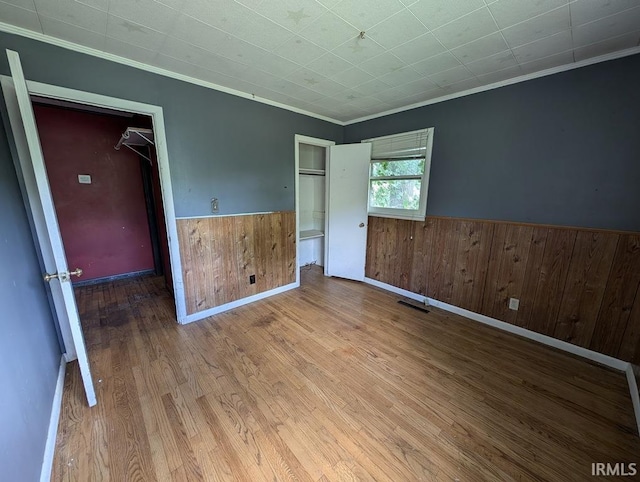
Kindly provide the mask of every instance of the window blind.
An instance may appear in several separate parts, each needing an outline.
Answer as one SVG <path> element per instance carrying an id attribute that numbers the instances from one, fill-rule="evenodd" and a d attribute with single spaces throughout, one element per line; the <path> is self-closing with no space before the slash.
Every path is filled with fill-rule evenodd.
<path id="1" fill-rule="evenodd" d="M 427 142 L 429 133 L 427 128 L 420 130 L 366 140 L 362 141 L 372 143 L 372 150 L 371 159 L 374 160 L 400 159 L 421 158 L 426 158 Z"/>

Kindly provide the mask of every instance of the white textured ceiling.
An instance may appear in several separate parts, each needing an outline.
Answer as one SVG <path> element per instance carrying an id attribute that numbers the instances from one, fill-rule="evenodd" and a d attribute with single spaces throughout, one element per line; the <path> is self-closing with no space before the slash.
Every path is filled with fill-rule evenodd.
<path id="1" fill-rule="evenodd" d="M 640 0 L 216 0 L 0 0 L 0 21 L 23 28 L 254 95 L 323 116 L 346 121 L 402 107 L 535 72 L 640 45 Z"/>

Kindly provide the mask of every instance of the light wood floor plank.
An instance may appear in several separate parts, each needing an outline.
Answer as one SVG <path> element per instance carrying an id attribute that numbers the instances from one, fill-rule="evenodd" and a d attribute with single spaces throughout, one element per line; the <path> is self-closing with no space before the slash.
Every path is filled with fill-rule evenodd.
<path id="1" fill-rule="evenodd" d="M 424 313 L 398 304 L 396 296 L 362 284 L 324 277 L 318 269 L 302 270 L 302 287 L 183 327 L 175 323 L 173 302 L 161 278 L 147 277 L 76 289 L 99 405 L 87 408 L 77 365 L 68 366 L 52 480 L 298 481 L 369 480 L 580 480 L 590 478 L 592 462 L 638 462 L 640 444 L 625 375 L 607 368 L 436 309 Z"/>

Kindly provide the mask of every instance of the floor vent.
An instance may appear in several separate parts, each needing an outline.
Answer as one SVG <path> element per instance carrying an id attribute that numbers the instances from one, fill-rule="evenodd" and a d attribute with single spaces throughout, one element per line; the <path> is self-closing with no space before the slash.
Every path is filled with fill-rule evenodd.
<path id="1" fill-rule="evenodd" d="M 402 299 L 404 300 L 399 300 L 398 303 L 415 309 L 426 313 L 429 313 L 429 311 L 424 304 L 422 304 L 417 301 L 409 299 Z"/>

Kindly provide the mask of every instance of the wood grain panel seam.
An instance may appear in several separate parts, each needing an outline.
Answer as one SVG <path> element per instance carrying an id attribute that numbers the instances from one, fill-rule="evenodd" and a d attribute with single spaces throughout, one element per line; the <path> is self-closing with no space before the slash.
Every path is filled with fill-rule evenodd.
<path id="1" fill-rule="evenodd" d="M 491 252 L 493 245 L 493 241 L 495 234 L 495 226 L 492 226 L 489 242 L 489 252 L 487 258 L 487 266 L 485 270 L 485 274 L 484 279 L 481 285 L 479 297 L 478 296 L 480 306 L 482 306 L 482 301 L 484 298 L 488 277 L 488 263 L 491 258 L 492 253 Z"/>
<path id="2" fill-rule="evenodd" d="M 571 252 L 569 258 L 569 264 L 570 266 L 571 259 L 573 259 L 573 256 L 577 242 L 577 233 L 576 233 L 571 250 Z M 567 270 L 567 275 L 565 278 L 562 288 L 562 293 L 566 293 L 565 292 L 567 288 L 567 283 L 569 279 L 568 273 L 569 271 L 569 267 L 568 265 Z M 554 324 L 554 330 L 555 332 L 555 327 L 557 324 L 559 320 L 560 309 L 562 305 L 560 304 L 558 310 L 555 317 L 556 320 Z"/>
<path id="3" fill-rule="evenodd" d="M 607 287 L 609 283 L 609 280 L 615 264 L 615 260 L 617 256 L 623 237 L 619 236 L 616 243 L 616 247 L 614 251 L 614 256 L 606 277 L 607 281 L 605 285 L 605 289 L 603 295 L 596 319 L 596 326 L 600 318 L 601 314 L 604 308 L 605 302 L 605 295 L 607 292 Z M 591 347 L 593 344 L 593 333 L 596 333 L 597 325 L 592 333 L 592 337 L 589 341 L 587 346 Z M 611 320 L 605 320 L 607 323 Z"/>
<path id="4" fill-rule="evenodd" d="M 567 264 L 566 271 L 564 277 L 564 281 L 562 284 L 561 290 L 558 294 L 560 295 L 560 301 L 555 309 L 555 313 L 550 317 L 553 321 L 553 326 L 549 333 L 555 333 L 556 326 L 558 321 L 559 314 L 561 309 L 561 304 L 564 292 L 565 292 L 569 269 L 570 262 L 572 258 L 576 243 L 577 237 L 577 232 L 573 239 L 573 242 L 571 247 L 571 251 L 568 257 L 569 262 Z M 546 243 L 543 252 L 543 261 L 545 258 L 546 251 L 548 248 L 550 243 Z M 536 293 L 534 299 L 537 299 L 540 287 L 540 283 L 537 283 L 536 289 Z"/>

